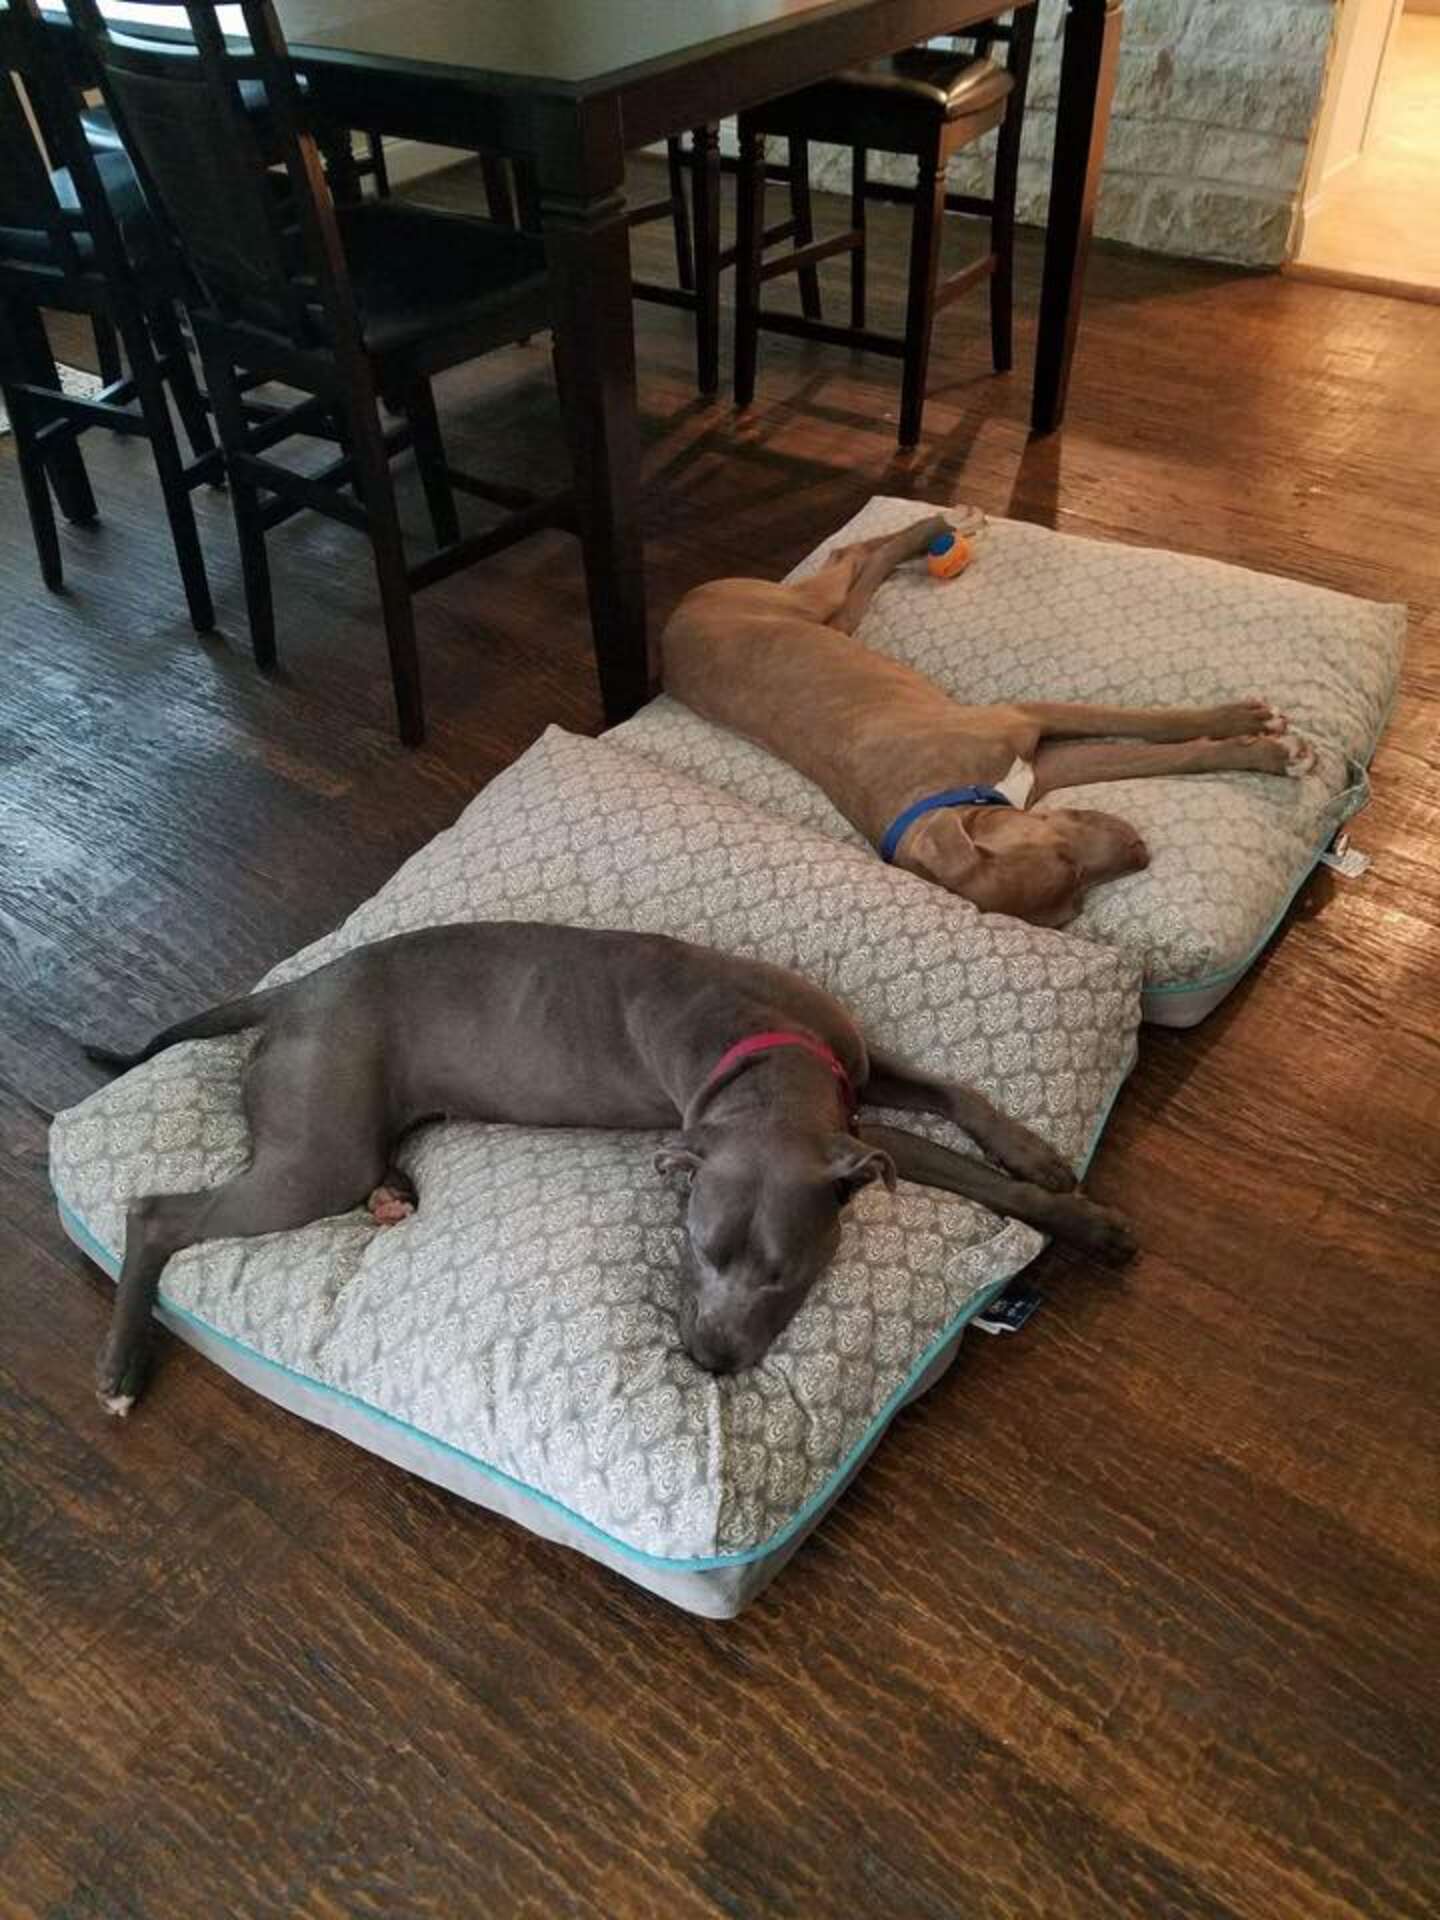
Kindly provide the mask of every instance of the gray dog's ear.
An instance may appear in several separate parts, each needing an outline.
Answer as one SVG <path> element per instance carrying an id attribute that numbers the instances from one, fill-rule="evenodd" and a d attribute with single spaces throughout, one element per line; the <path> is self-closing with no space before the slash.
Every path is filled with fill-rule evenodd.
<path id="1" fill-rule="evenodd" d="M 895 1191 L 897 1179 L 895 1166 L 888 1153 L 850 1135 L 836 1135 L 827 1170 L 842 1190 L 842 1204 L 862 1188 L 878 1179 L 883 1180 L 888 1190 Z"/>
<path id="2" fill-rule="evenodd" d="M 690 1178 L 700 1166 L 703 1156 L 694 1142 L 685 1135 L 677 1135 L 666 1141 L 655 1153 L 653 1163 L 655 1170 L 662 1175 L 683 1171 Z"/>

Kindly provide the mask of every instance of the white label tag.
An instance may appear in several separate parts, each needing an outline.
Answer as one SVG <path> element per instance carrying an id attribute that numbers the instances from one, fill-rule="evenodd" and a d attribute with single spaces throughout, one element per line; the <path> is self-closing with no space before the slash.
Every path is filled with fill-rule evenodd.
<path id="1" fill-rule="evenodd" d="M 1348 835 L 1342 833 L 1337 838 L 1332 848 L 1320 856 L 1322 863 L 1345 877 L 1353 878 L 1363 875 L 1371 865 L 1371 856 L 1350 844 Z"/>

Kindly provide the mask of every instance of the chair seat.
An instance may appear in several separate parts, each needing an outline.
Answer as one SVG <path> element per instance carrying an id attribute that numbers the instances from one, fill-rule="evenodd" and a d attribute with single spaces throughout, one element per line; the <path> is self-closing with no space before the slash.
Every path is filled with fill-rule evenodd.
<path id="1" fill-rule="evenodd" d="M 1014 86 L 1010 72 L 993 61 L 921 46 L 910 48 L 886 60 L 840 73 L 835 84 L 843 87 L 873 90 L 912 101 L 917 107 L 952 120 L 986 111 L 1005 99 Z"/>
<path id="2" fill-rule="evenodd" d="M 744 122 L 760 132 L 790 135 L 891 152 L 922 152 L 940 138 L 949 152 L 966 144 L 1002 120 L 1014 83 L 1008 69 L 990 60 L 923 48 L 911 48 L 886 60 L 843 71 L 832 78 L 767 103 L 743 115 Z"/>
<path id="3" fill-rule="evenodd" d="M 337 210 L 367 351 L 378 357 L 406 357 L 433 369 L 446 363 L 452 344 L 457 357 L 468 357 L 477 339 L 492 346 L 550 326 L 548 281 L 543 244 L 537 237 L 467 216 L 458 216 L 404 202 L 377 200 Z"/>
<path id="4" fill-rule="evenodd" d="M 96 168 L 132 263 L 141 268 L 153 262 L 157 251 L 154 223 L 137 178 L 126 156 L 118 150 L 95 152 Z M 0 258 L 31 265 L 50 266 L 55 262 L 51 237 L 45 229 L 0 227 Z M 80 203 L 68 168 L 55 169 L 50 175 L 59 204 L 66 213 L 79 217 Z M 94 260 L 94 244 L 88 232 L 78 229 L 73 234 L 78 258 L 87 265 Z"/>

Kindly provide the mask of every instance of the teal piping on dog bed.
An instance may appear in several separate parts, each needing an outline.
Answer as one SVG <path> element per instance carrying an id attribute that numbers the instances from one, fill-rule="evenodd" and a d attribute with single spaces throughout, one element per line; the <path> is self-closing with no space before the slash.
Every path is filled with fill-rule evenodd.
<path id="1" fill-rule="evenodd" d="M 1296 899 L 1342 827 L 1362 810 L 1371 797 L 1371 785 L 1367 770 L 1393 711 L 1393 701 L 1364 763 L 1343 755 L 1347 771 L 1354 775 L 1350 785 L 1335 796 L 1331 806 L 1337 809 L 1324 842 L 1307 856 L 1281 905 L 1266 929 L 1242 960 L 1227 969 L 1194 981 L 1170 982 L 1141 988 L 1143 997 L 1177 994 L 1198 994 L 1233 982 L 1249 970 L 1274 937 Z"/>

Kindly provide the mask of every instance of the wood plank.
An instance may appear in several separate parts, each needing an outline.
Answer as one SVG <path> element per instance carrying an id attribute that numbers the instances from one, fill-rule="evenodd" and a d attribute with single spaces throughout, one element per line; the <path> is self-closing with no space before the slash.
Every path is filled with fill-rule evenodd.
<path id="1" fill-rule="evenodd" d="M 550 722 L 592 731 L 600 721 L 574 542 L 548 535 L 427 592 L 418 606 L 432 738 L 413 755 L 393 743 L 372 571 L 352 535 L 299 516 L 274 540 L 283 674 L 267 685 L 250 665 L 225 495 L 197 496 L 223 633 L 198 643 L 187 629 L 144 450 L 92 435 L 86 449 L 105 525 L 64 534 L 68 593 L 38 586 L 10 451 L 0 441 L 0 614 L 9 673 L 0 712 L 0 1484 L 0 1882 L 6 1914 L 606 1915 L 1244 1920 L 1420 1920 L 1440 1907 L 1434 1653 L 1440 1641 L 1440 1328 L 1432 1302 L 1440 1219 L 1440 857 L 1440 391 L 1424 307 L 1098 249 L 1064 435 L 1029 443 L 1026 382 L 989 376 L 984 301 L 957 304 L 938 325 L 925 442 L 897 458 L 893 364 L 767 336 L 751 415 L 695 399 L 690 321 L 667 308 L 638 315 L 650 598 L 655 617 L 706 576 L 786 567 L 876 491 L 964 501 L 1099 537 L 1171 545 L 1411 604 L 1403 693 L 1355 837 L 1375 858 L 1363 881 L 1313 880 L 1252 978 L 1198 1031 L 1148 1034 L 1090 1183 L 1137 1219 L 1145 1255 L 1120 1279 L 1052 1249 L 1034 1269 L 1049 1304 L 1015 1340 L 968 1343 L 942 1387 L 905 1415 L 852 1491 L 766 1598 L 736 1624 L 703 1624 L 257 1400 L 172 1341 L 144 1409 L 122 1429 L 93 1412 L 87 1383 L 108 1289 L 60 1235 L 44 1181 L 44 1112 L 96 1084 L 75 1035 L 127 1036 L 233 989 L 346 913 Z M 543 342 L 442 381 L 441 414 L 456 462 L 536 487 L 563 483 L 565 460 Z M 904 291 L 904 209 L 871 208 L 872 312 L 896 326 Z M 1028 366 L 1039 248 L 1022 246 L 1017 366 Z M 437 203 L 479 204 L 477 168 L 422 183 Z M 639 270 L 670 271 L 670 235 L 658 224 L 635 235 Z M 418 533 L 424 505 L 406 474 L 401 512 Z M 847 216 L 820 196 L 819 233 Z M 841 310 L 845 268 L 821 270 Z"/>

